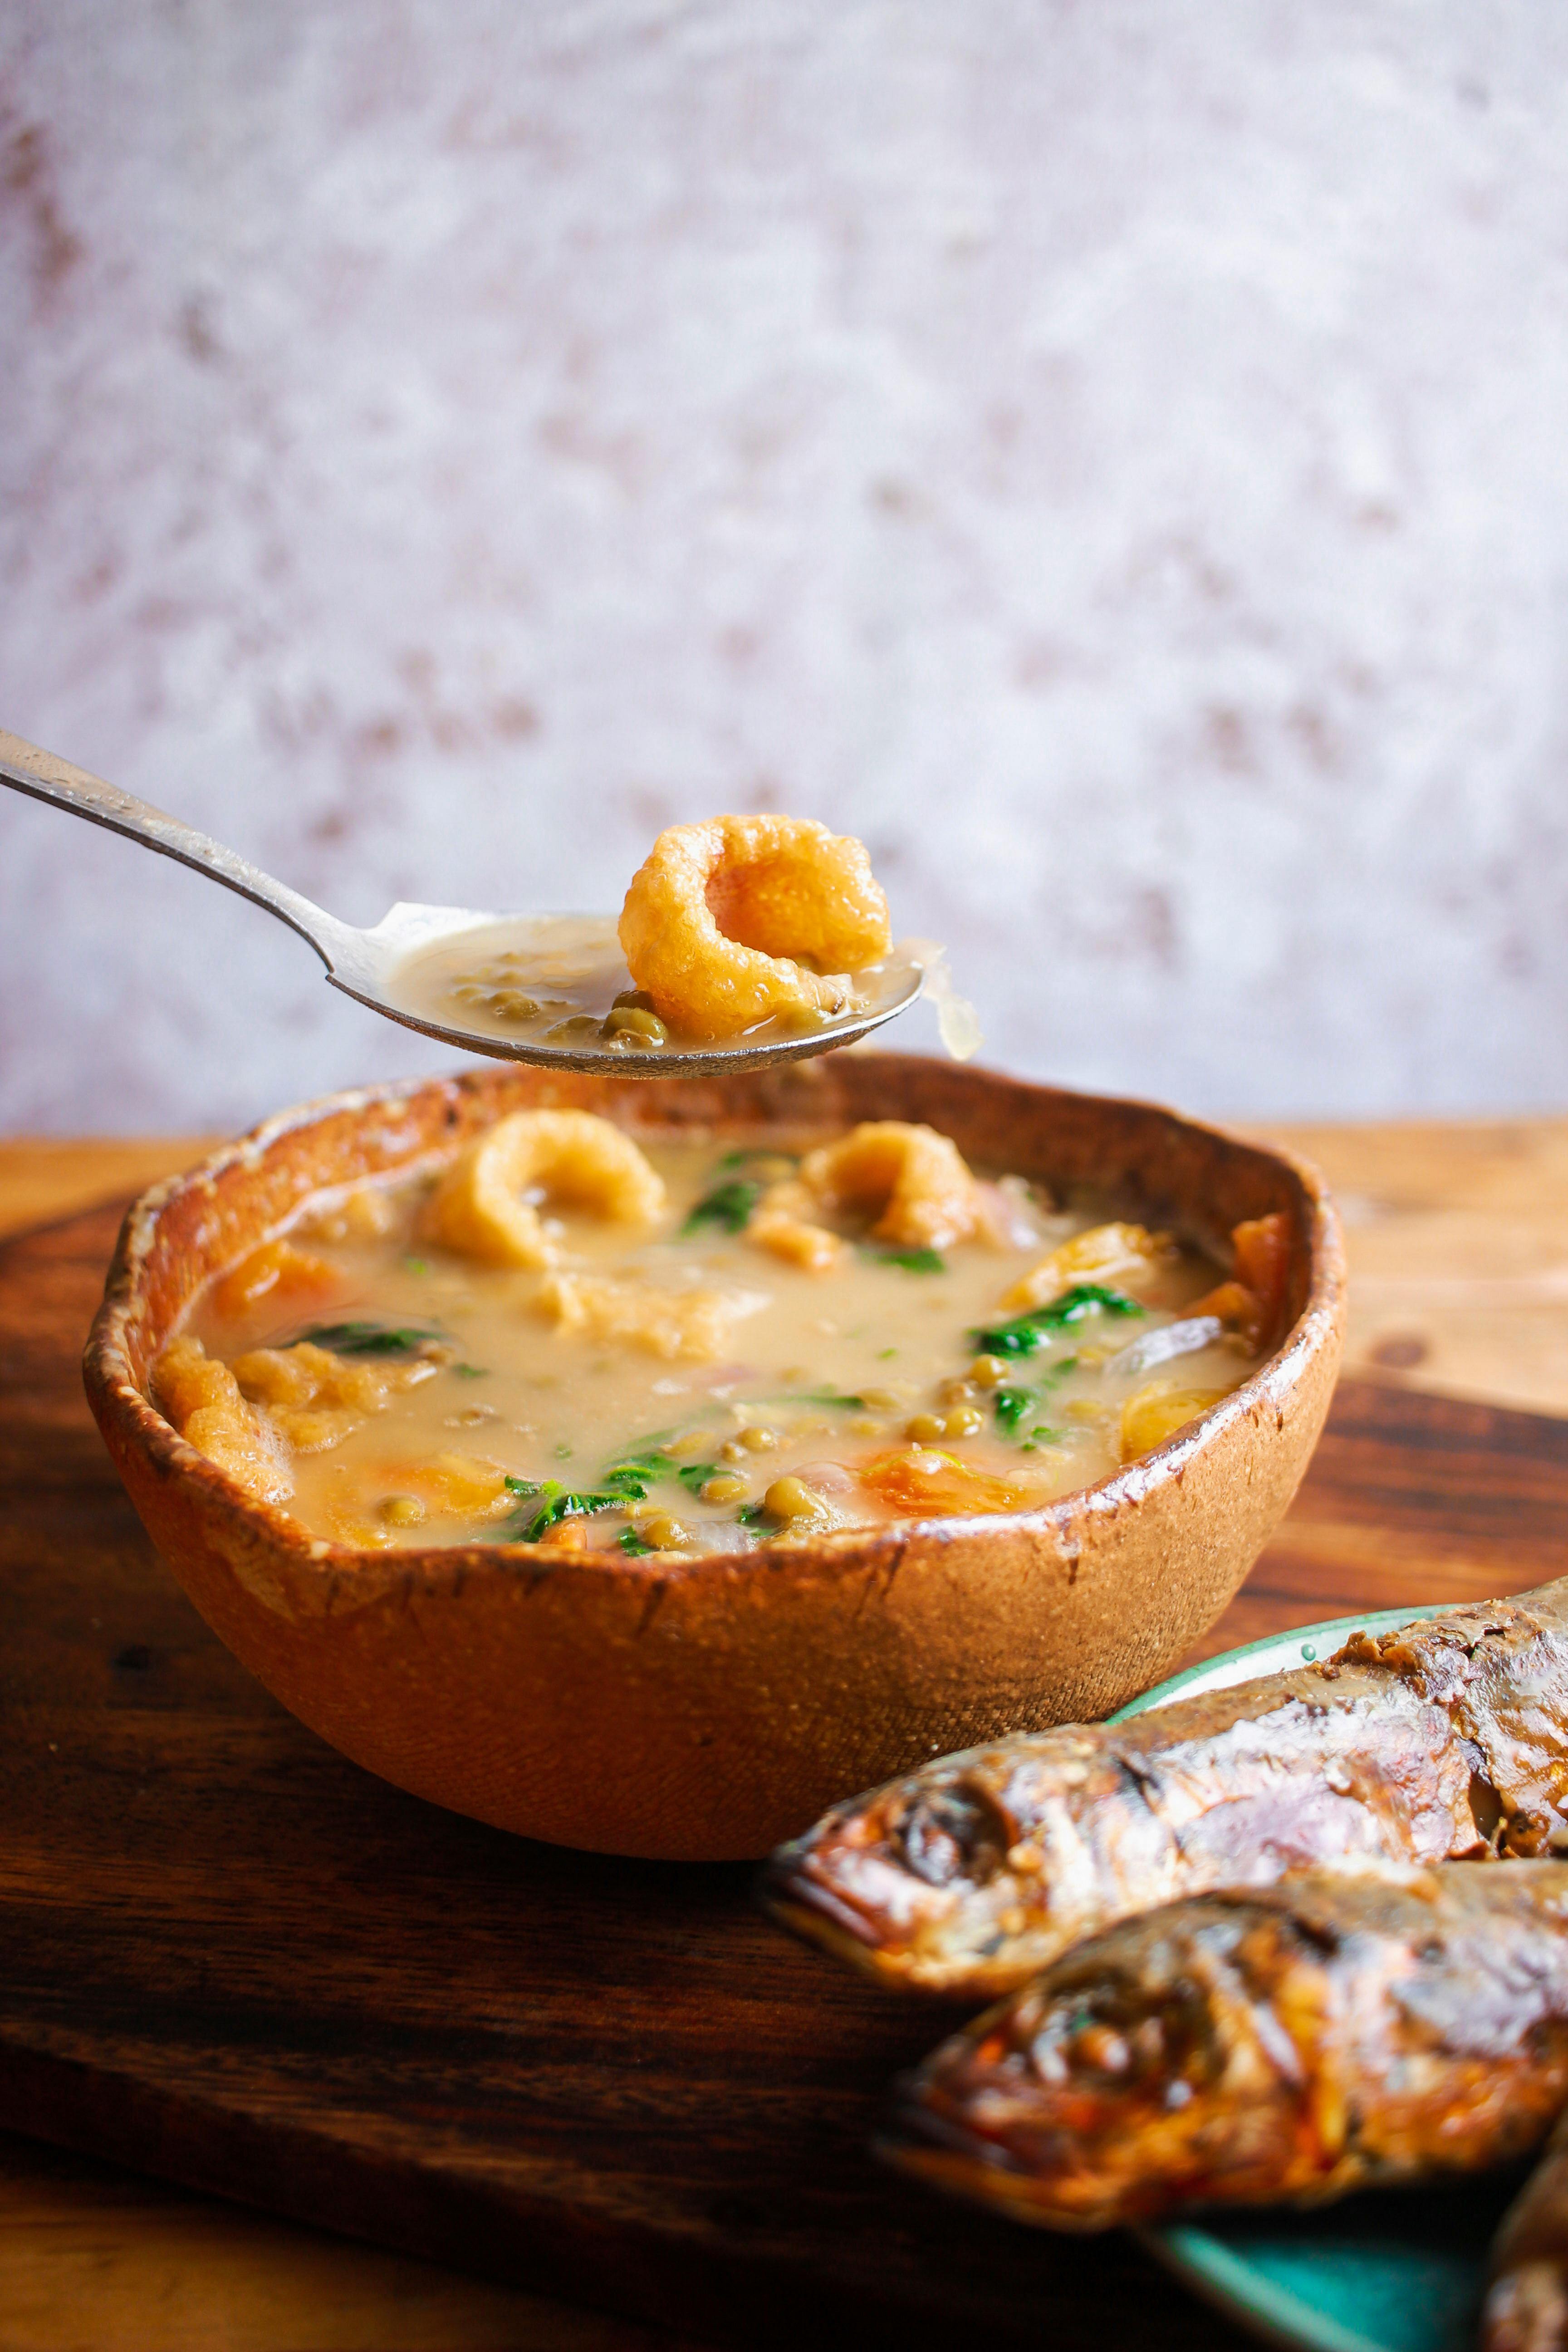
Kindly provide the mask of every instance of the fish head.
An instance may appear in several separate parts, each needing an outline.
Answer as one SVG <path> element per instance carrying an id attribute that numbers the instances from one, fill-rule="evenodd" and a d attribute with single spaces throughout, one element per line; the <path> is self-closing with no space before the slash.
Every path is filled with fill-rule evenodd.
<path id="1" fill-rule="evenodd" d="M 900 2170 L 1036 2224 L 1079 2231 L 1149 2220 L 1191 2203 L 1245 2200 L 1261 2184 L 1310 2182 L 1318 2154 L 1305 2075 L 1289 2039 L 1257 2011 L 1259 1983 L 1276 1974 L 1282 1927 L 1276 1913 L 1202 1901 L 1169 1906 L 1094 1937 L 948 2042 L 900 2084 L 877 2151 Z"/>
<path id="2" fill-rule="evenodd" d="M 1031 1902 L 1039 1900 L 1039 1853 L 1021 1844 L 1022 1830 L 1010 1797 L 1008 1743 L 956 1754 L 834 1808 L 808 1832 L 777 1849 L 761 1874 L 760 1899 L 776 1918 L 882 1980 L 941 1991 L 949 1980 L 973 1984 L 988 1950 L 999 1950 L 1016 1928 L 1026 1881 Z"/>

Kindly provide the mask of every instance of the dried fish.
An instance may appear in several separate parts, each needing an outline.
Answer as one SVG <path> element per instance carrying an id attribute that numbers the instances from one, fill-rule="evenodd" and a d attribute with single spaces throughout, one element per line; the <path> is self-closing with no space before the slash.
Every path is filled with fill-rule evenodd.
<path id="1" fill-rule="evenodd" d="M 1264 1890 L 1193 1897 L 1122 1923 L 1079 1947 L 942 2047 L 904 2084 L 881 2151 L 902 2169 L 1024 2221 L 1077 2231 L 1158 2218 L 1196 2204 L 1321 2203 L 1363 2186 L 1407 2183 L 1515 2158 L 1541 2142 L 1568 2098 L 1568 1864 L 1531 1861 L 1510 1867 L 1298 1873 Z"/>
<path id="2" fill-rule="evenodd" d="M 1013 1988 L 1079 1939 L 1151 1906 L 1213 1887 L 1265 1885 L 1290 1868 L 1373 1857 L 1415 1864 L 1568 1852 L 1568 1578 L 1516 1599 L 1462 1607 L 1381 1635 L 1357 1633 L 1327 1662 L 1172 1703 L 1116 1726 L 1065 1726 L 944 1758 L 832 1810 L 811 1832 L 777 1851 L 763 1875 L 762 1897 L 776 1916 L 884 1981 L 984 1998 Z"/>

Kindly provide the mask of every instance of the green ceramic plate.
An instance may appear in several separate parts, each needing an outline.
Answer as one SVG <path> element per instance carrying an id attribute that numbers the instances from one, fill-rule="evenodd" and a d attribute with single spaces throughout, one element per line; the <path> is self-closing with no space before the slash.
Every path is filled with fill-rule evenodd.
<path id="1" fill-rule="evenodd" d="M 1229 2315 L 1271 2343 L 1321 2352 L 1471 2352 L 1489 2242 L 1523 2173 L 1490 2174 L 1444 2189 L 1363 2195 L 1310 2214 L 1260 2211 L 1142 2232 L 1143 2242 L 1173 2272 Z M 1358 1626 L 1381 1632 L 1439 1612 L 1405 1609 L 1347 1618 L 1246 1645 L 1164 1682 L 1123 1708 L 1113 1722 L 1170 1700 L 1327 1657 Z"/>

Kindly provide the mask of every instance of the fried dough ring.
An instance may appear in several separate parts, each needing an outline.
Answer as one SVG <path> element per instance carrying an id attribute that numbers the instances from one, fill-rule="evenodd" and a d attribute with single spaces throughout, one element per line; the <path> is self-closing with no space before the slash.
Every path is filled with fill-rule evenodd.
<path id="1" fill-rule="evenodd" d="M 605 1118 L 576 1110 L 540 1110 L 513 1113 L 468 1144 L 441 1178 L 425 1213 L 424 1230 L 429 1238 L 457 1251 L 496 1265 L 542 1267 L 555 1264 L 556 1253 L 535 1207 L 522 1197 L 526 1189 L 541 1185 L 549 1198 L 588 1205 L 616 1223 L 649 1223 L 662 1213 L 667 1199 L 664 1183 L 632 1139 Z"/>
<path id="2" fill-rule="evenodd" d="M 885 956 L 892 941 L 888 907 L 862 843 L 851 836 L 835 836 L 816 821 L 765 814 L 671 826 L 662 833 L 627 890 L 618 936 L 633 979 L 668 1026 L 692 1038 L 732 1036 L 776 1015 L 830 1012 L 848 996 L 847 976 Z"/>
<path id="3" fill-rule="evenodd" d="M 942 1248 L 970 1236 L 977 1227 L 981 1204 L 975 1180 L 952 1140 L 928 1126 L 889 1120 L 860 1123 L 842 1139 L 808 1155 L 799 1169 L 802 1181 L 827 1206 L 880 1210 L 871 1231 L 875 1237 L 901 1246 Z"/>

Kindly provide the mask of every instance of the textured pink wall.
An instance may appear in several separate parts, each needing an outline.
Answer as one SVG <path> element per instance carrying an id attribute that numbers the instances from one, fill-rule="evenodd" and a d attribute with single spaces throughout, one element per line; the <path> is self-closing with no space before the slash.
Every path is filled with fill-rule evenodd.
<path id="1" fill-rule="evenodd" d="M 991 1057 L 1036 1072 L 1257 1110 L 1562 1103 L 1568 1064 L 1568 15 L 1541 5 L 965 1 L 300 0 L 112 8 L 100 0 L 10 0 L 0 32 L 0 720 L 213 829 L 345 916 L 374 919 L 392 898 L 613 906 L 654 829 L 672 817 L 777 803 L 864 834 L 906 929 L 944 936 L 989 1024 Z M 289 934 L 193 877 L 0 793 L 0 1126 L 61 1129 L 239 1121 L 292 1097 L 439 1058 L 333 995 Z"/>

